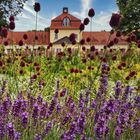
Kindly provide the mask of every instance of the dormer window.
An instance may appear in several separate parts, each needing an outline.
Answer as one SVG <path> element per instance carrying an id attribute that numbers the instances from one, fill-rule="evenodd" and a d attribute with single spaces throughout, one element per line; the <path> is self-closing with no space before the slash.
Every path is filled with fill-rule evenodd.
<path id="1" fill-rule="evenodd" d="M 63 19 L 63 24 L 61 25 L 66 26 L 70 26 L 70 19 L 66 17 L 66 18 Z"/>

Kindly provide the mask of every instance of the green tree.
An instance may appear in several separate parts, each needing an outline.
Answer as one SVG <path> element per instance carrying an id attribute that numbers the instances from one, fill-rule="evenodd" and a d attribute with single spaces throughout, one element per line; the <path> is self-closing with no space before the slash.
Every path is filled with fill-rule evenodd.
<path id="1" fill-rule="evenodd" d="M 28 0 L 0 0 L 0 29 L 2 26 L 6 26 L 7 24 L 7 19 L 10 15 L 14 15 L 15 16 L 21 12 L 24 6 L 24 3 Z"/>
<path id="2" fill-rule="evenodd" d="M 45 27 L 47 28 L 44 28 L 45 33 L 46 32 L 50 31 L 50 27 Z"/>
<path id="3" fill-rule="evenodd" d="M 136 35 L 139 35 L 140 25 L 140 0 L 116 0 L 117 2 L 117 4 L 119 8 L 120 13 L 122 17 L 121 22 L 119 28 L 119 30 L 123 31 L 121 32 L 129 33 L 133 31 L 134 31 L 138 34 Z"/>

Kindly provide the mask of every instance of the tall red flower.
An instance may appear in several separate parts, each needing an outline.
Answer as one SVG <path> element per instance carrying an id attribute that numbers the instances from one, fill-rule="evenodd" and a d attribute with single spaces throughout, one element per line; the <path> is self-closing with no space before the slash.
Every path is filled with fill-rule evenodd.
<path id="1" fill-rule="evenodd" d="M 12 14 L 9 18 L 9 21 L 14 21 L 15 19 L 13 15 Z"/>
<path id="2" fill-rule="evenodd" d="M 95 46 L 91 46 L 90 49 L 91 52 L 94 52 L 95 50 Z"/>
<path id="3" fill-rule="evenodd" d="M 18 44 L 19 46 L 23 46 L 23 41 L 21 39 Z"/>
<path id="4" fill-rule="evenodd" d="M 4 41 L 4 45 L 7 46 L 8 46 L 8 41 Z"/>
<path id="5" fill-rule="evenodd" d="M 69 36 L 69 40 L 72 42 L 76 39 L 76 35 L 73 33 Z"/>
<path id="6" fill-rule="evenodd" d="M 80 42 L 81 45 L 84 45 L 85 43 L 85 39 L 81 39 Z"/>
<path id="7" fill-rule="evenodd" d="M 85 26 L 82 22 L 79 28 L 81 32 L 82 31 L 85 29 Z"/>
<path id="8" fill-rule="evenodd" d="M 40 10 L 40 3 L 36 2 L 35 1 L 34 10 L 37 12 L 41 11 Z"/>
<path id="9" fill-rule="evenodd" d="M 36 34 L 35 39 L 36 40 L 38 40 L 38 36 Z"/>
<path id="10" fill-rule="evenodd" d="M 91 8 L 90 10 L 89 8 L 88 16 L 92 18 L 95 14 L 95 12 L 93 8 Z"/>
<path id="11" fill-rule="evenodd" d="M 0 33 L 1 36 L 5 38 L 7 37 L 8 33 L 8 32 L 7 28 L 2 28 L 1 32 Z"/>
<path id="12" fill-rule="evenodd" d="M 24 40 L 27 40 L 28 38 L 27 34 L 24 34 L 23 37 Z"/>
<path id="13" fill-rule="evenodd" d="M 123 34 L 119 31 L 116 32 L 116 37 L 119 37 Z"/>
<path id="14" fill-rule="evenodd" d="M 113 13 L 109 23 L 112 28 L 115 28 L 119 26 L 121 17 L 120 14 L 116 13 Z"/>
<path id="15" fill-rule="evenodd" d="M 90 21 L 89 22 L 89 18 L 85 18 L 84 21 L 84 25 L 88 25 Z"/>
<path id="16" fill-rule="evenodd" d="M 15 29 L 15 22 L 14 21 L 10 21 L 9 26 L 10 29 L 13 30 Z"/>
<path id="17" fill-rule="evenodd" d="M 65 42 L 62 42 L 61 46 L 64 47 L 65 46 Z"/>
<path id="18" fill-rule="evenodd" d="M 59 33 L 59 30 L 57 29 L 56 28 L 54 32 L 57 34 Z"/>
<path id="19" fill-rule="evenodd" d="M 87 37 L 86 41 L 89 43 L 91 40 L 91 38 L 89 37 Z"/>

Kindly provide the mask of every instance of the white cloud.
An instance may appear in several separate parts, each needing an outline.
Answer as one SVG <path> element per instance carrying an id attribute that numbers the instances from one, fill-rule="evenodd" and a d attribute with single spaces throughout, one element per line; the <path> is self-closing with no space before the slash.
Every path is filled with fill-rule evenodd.
<path id="1" fill-rule="evenodd" d="M 90 9 L 93 2 L 93 0 L 81 0 L 81 8 L 80 12 L 74 11 L 72 11 L 72 14 L 82 19 L 85 19 L 83 18 L 87 17 L 88 11 Z"/>
<path id="2" fill-rule="evenodd" d="M 92 26 L 92 30 L 94 31 L 98 31 L 105 30 L 107 31 L 111 29 L 109 25 L 109 21 L 113 12 L 117 12 L 119 10 L 117 9 L 116 9 L 112 11 L 111 10 L 101 11 L 98 15 L 95 10 L 95 17 L 94 17 L 92 22 L 93 22 Z M 93 5 L 94 0 L 81 0 L 81 8 L 80 12 L 74 11 L 72 11 L 72 14 L 78 17 L 82 20 L 84 20 L 84 18 L 86 18 L 88 14 L 88 10 L 92 7 L 90 6 Z M 88 31 L 90 31 L 90 24 L 87 26 L 86 26 L 85 30 Z"/>
<path id="3" fill-rule="evenodd" d="M 34 0 L 28 0 L 24 5 L 24 7 L 23 12 L 19 15 L 17 16 L 16 25 L 15 31 L 21 31 L 34 30 L 35 28 L 35 24 L 36 14 L 34 10 L 33 6 L 36 1 Z M 50 25 L 50 21 L 46 18 L 43 16 L 39 14 L 38 15 L 38 28 L 39 30 L 44 29 L 44 28 L 49 26 Z"/>
<path id="4" fill-rule="evenodd" d="M 52 13 L 51 20 L 57 17 L 56 13 Z"/>
<path id="5" fill-rule="evenodd" d="M 36 14 L 34 10 L 33 6 L 36 1 L 37 0 L 29 0 L 24 4 L 24 8 L 23 13 L 17 16 L 16 25 L 16 31 L 24 31 L 31 30 L 35 29 L 35 16 Z M 109 30 L 111 29 L 109 25 L 109 21 L 111 17 L 112 13 L 118 11 L 118 9 L 116 9 L 112 11 L 111 10 L 101 11 L 98 15 L 95 10 L 95 17 L 93 19 L 92 30 L 94 31 Z M 81 0 L 81 4 L 80 5 L 81 9 L 78 13 L 78 11 L 72 11 L 71 14 L 81 19 L 82 20 L 86 17 L 88 16 L 88 10 L 92 7 L 94 0 Z M 44 29 L 46 27 L 50 26 L 51 19 L 55 18 L 58 15 L 55 12 L 50 15 L 51 18 L 49 18 L 40 14 L 40 12 L 39 11 L 38 18 L 38 29 Z M 90 31 L 90 25 L 88 25 L 85 30 L 88 31 Z"/>

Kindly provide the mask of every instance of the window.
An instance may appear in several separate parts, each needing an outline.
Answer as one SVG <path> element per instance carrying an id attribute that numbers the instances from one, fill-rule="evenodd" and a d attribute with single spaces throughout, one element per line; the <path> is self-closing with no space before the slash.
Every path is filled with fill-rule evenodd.
<path id="1" fill-rule="evenodd" d="M 56 51 L 56 53 L 60 53 L 61 52 L 61 48 L 57 48 Z"/>
<path id="2" fill-rule="evenodd" d="M 70 19 L 66 17 L 66 18 L 63 19 L 63 26 L 70 26 Z"/>
<path id="3" fill-rule="evenodd" d="M 55 33 L 55 40 L 59 39 L 58 38 L 58 33 Z"/>

